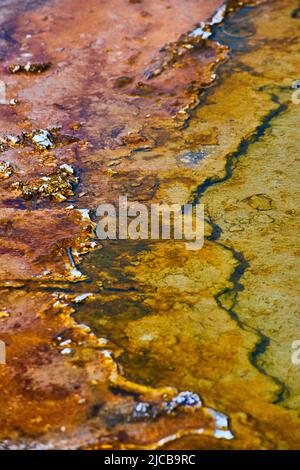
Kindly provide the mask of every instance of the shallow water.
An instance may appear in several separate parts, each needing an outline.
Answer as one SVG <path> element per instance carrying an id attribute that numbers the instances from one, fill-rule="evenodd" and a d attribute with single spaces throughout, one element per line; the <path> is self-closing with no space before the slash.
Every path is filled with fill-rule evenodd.
<path id="1" fill-rule="evenodd" d="M 180 2 L 115 2 L 104 2 L 100 10 L 96 1 L 88 0 L 80 13 L 66 0 L 59 19 L 55 2 L 32 3 L 23 17 L 7 16 L 3 28 L 12 32 L 6 46 L 1 79 L 8 83 L 9 99 L 19 97 L 17 105 L 4 107 L 1 117 L 2 135 L 27 133 L 16 146 L 5 142 L 1 159 L 12 163 L 14 174 L 0 181 L 2 251 L 0 337 L 7 345 L 7 364 L 0 367 L 2 396 L 9 402 L 1 416 L 1 447 L 70 448 L 271 449 L 299 449 L 299 367 L 292 362 L 292 343 L 298 339 L 298 209 L 295 202 L 299 193 L 297 174 L 300 106 L 292 102 L 293 84 L 299 77 L 300 24 L 297 12 L 298 2 L 292 0 L 255 2 L 237 8 L 235 1 L 223 22 L 211 26 L 211 36 L 204 42 L 200 37 L 194 48 L 179 53 L 200 20 L 205 22 L 223 2 L 190 2 L 190 11 L 180 8 Z M 181 241 L 96 241 L 91 221 L 77 210 L 87 208 L 93 221 L 98 204 L 117 201 L 119 195 L 148 204 L 155 202 L 175 203 L 202 202 L 206 212 L 206 236 L 203 250 L 189 252 Z M 21 54 L 31 54 L 31 63 L 52 63 L 50 69 L 38 74 L 8 74 L 5 67 L 29 59 Z M 51 149 L 36 148 L 33 129 L 52 129 L 55 143 Z M 59 168 L 63 163 L 72 166 L 79 181 L 74 181 Z M 44 175 L 50 175 L 54 184 L 44 192 L 39 189 Z M 123 12 L 131 11 L 127 22 Z M 70 26 L 66 33 L 63 21 Z"/>

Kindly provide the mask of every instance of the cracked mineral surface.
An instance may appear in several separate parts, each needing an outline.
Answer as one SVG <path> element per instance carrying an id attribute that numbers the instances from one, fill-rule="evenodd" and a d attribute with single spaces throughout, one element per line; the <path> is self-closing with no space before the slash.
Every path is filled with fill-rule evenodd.
<path id="1" fill-rule="evenodd" d="M 0 105 L 0 340 L 6 344 L 6 364 L 0 364 L 0 435 L 0 449 L 300 449 L 299 367 L 291 361 L 292 342 L 300 340 L 298 260 L 299 134 L 300 106 L 293 100 L 300 71 L 300 34 L 299 3 L 295 0 L 234 1 L 210 0 L 142 0 L 136 3 L 128 0 L 0 0 L 0 79 L 5 85 L 5 98 Z M 189 252 L 180 240 L 97 241 L 95 231 L 95 210 L 100 203 L 115 203 L 121 195 L 142 203 L 204 203 L 206 219 L 204 248 Z"/>

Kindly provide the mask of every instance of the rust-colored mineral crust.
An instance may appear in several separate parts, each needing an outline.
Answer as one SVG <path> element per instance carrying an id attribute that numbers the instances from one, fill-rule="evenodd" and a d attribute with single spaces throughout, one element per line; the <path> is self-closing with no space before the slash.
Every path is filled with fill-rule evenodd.
<path id="1" fill-rule="evenodd" d="M 295 1 L 151 0 L 55 0 L 33 1 L 1 1 L 0 76 L 3 93 L 0 106 L 0 340 L 6 343 L 6 364 L 0 365 L 0 422 L 0 449 L 104 449 L 127 448 L 150 449 L 294 449 L 300 447 L 298 369 L 290 363 L 289 348 L 297 336 L 297 294 L 296 256 L 300 253 L 295 236 L 298 212 L 294 200 L 298 194 L 296 172 L 299 108 L 291 102 L 292 83 L 298 79 L 300 34 Z M 116 202 L 121 194 L 134 201 L 175 203 L 204 202 L 206 210 L 206 239 L 202 251 L 188 251 L 179 241 L 98 242 L 95 237 L 94 212 L 100 203 Z"/>

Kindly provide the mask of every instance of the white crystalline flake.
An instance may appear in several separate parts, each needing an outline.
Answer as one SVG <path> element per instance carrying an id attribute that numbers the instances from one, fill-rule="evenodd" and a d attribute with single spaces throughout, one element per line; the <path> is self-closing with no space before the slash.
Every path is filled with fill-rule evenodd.
<path id="1" fill-rule="evenodd" d="M 74 300 L 74 302 L 78 303 L 86 299 L 86 298 L 91 296 L 93 294 L 91 293 L 83 293 L 85 294 L 78 295 Z"/>
<path id="2" fill-rule="evenodd" d="M 66 164 L 62 164 L 61 166 L 60 164 L 60 169 L 63 169 L 67 171 L 68 173 L 73 174 L 74 174 L 74 170 L 70 165 Z"/>
<path id="3" fill-rule="evenodd" d="M 53 142 L 51 140 L 51 135 L 49 131 L 45 130 L 41 130 L 37 132 L 32 136 L 32 141 L 39 146 L 44 148 L 46 149 L 53 146 Z"/>

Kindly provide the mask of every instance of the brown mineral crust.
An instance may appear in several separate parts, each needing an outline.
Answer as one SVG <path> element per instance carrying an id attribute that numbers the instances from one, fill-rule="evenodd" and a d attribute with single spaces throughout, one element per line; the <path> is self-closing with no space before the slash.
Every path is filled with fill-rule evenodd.
<path id="1" fill-rule="evenodd" d="M 79 142 L 73 131 L 67 128 L 65 132 L 61 129 L 37 129 L 23 132 L 18 134 L 3 134 L 0 139 L 2 147 L 1 151 L 2 163 L 0 170 L 0 182 L 0 206 L 6 207 L 8 202 L 16 205 L 20 195 L 23 199 L 40 198 L 47 197 L 59 201 L 72 197 L 78 181 L 74 164 L 77 158 L 78 147 L 85 146 L 84 142 Z M 43 141 L 43 135 L 48 139 Z"/>
<path id="2" fill-rule="evenodd" d="M 0 392 L 1 401 L 6 405 L 2 408 L 0 438 L 4 444 L 0 446 L 22 445 L 28 448 L 72 448 L 107 445 L 118 447 L 132 446 L 155 448 L 161 440 L 173 435 L 186 435 L 201 432 L 213 436 L 217 425 L 212 415 L 206 407 L 190 408 L 182 407 L 175 413 L 170 414 L 165 408 L 165 403 L 173 397 L 166 393 L 144 388 L 148 397 L 147 410 L 153 409 L 153 417 L 149 414 L 136 418 L 133 412 L 140 401 L 125 393 L 121 395 L 110 390 L 110 384 L 117 384 L 117 375 L 115 362 L 101 348 L 96 337 L 88 333 L 74 322 L 71 317 L 73 311 L 59 296 L 39 291 L 30 292 L 1 290 L 1 313 L 6 312 L 6 316 L 0 317 L 0 333 L 7 346 L 7 366 L 0 368 L 1 387 Z M 138 394 L 140 388 L 132 384 Z M 66 354 L 66 347 L 70 348 L 70 352 Z"/>
<path id="3" fill-rule="evenodd" d="M 55 2 L 29 13 L 18 19 L 14 35 L 25 52 L 29 51 L 35 57 L 48 57 L 54 66 L 39 77 L 19 77 L 2 76 L 8 85 L 9 97 L 17 97 L 20 102 L 3 125 L 7 132 L 16 132 L 16 127 L 30 123 L 31 127 L 61 125 L 76 121 L 83 122 L 79 135 L 93 144 L 77 151 L 77 160 L 84 173 L 81 181 L 83 192 L 89 192 L 83 203 L 94 206 L 106 198 L 117 199 L 119 193 L 118 174 L 123 173 L 128 180 L 134 179 L 136 156 L 134 152 L 145 148 L 144 142 L 128 139 L 128 135 L 143 134 L 148 151 L 178 137 L 176 130 L 189 116 L 187 111 L 197 105 L 202 88 L 214 82 L 216 66 L 227 57 L 227 48 L 213 42 L 205 42 L 201 39 L 189 38 L 188 33 L 202 21 L 207 21 L 224 2 L 215 1 L 211 3 L 191 1 L 183 8 L 179 1 L 159 3 L 145 2 L 136 5 L 126 1 L 102 3 L 100 9 L 98 3 L 92 0 L 76 9 L 76 3 L 65 0 L 61 6 L 63 14 L 59 19 L 55 13 Z M 187 47 L 160 76 L 148 80 L 144 73 L 166 43 L 179 47 L 183 36 Z M 153 165 L 148 166 L 147 155 L 144 163 L 139 159 L 137 163 L 139 171 L 152 172 Z M 26 158 L 20 158 L 22 167 L 29 171 Z M 120 159 L 116 168 L 110 169 L 119 155 Z M 126 157 L 133 155 L 133 167 Z M 63 19 L 68 22 L 68 30 L 64 28 Z M 127 174 L 129 163 L 133 173 Z M 6 59 L 7 66 L 13 57 Z M 26 174 L 25 183 L 31 176 Z M 147 186 L 140 191 L 147 192 Z"/>
<path id="4" fill-rule="evenodd" d="M 127 135 L 123 116 L 132 114 L 131 122 L 127 124 L 128 131 L 136 127 L 137 113 L 144 120 L 149 111 L 163 111 L 163 106 L 154 104 L 161 94 L 163 98 L 168 89 L 159 86 L 153 100 L 147 96 L 147 87 L 142 84 L 144 66 L 167 40 L 175 41 L 182 32 L 190 29 L 201 19 L 206 19 L 221 2 L 213 2 L 209 9 L 205 3 L 193 1 L 189 2 L 189 9 L 183 15 L 180 2 L 172 2 L 171 6 L 143 2 L 142 7 L 123 2 L 107 2 L 100 10 L 98 2 L 90 1 L 85 6 L 67 2 L 59 5 L 64 14 L 58 18 L 55 14 L 56 6 L 52 4 L 19 19 L 14 36 L 26 51 L 29 42 L 34 63 L 50 58 L 55 66 L 39 76 L 4 76 L 10 95 L 21 101 L 16 108 L 7 109 L 1 121 L 3 133 L 19 134 L 25 130 L 29 119 L 29 126 L 39 128 L 42 121 L 44 128 L 85 117 L 85 136 L 95 141 L 95 129 L 101 137 L 100 146 L 111 144 L 116 135 Z M 47 303 L 46 294 L 35 293 L 33 306 L 26 298 L 19 307 L 19 321 L 25 330 L 12 338 L 4 338 L 11 341 L 9 352 L 19 357 L 22 350 L 25 357 L 12 362 L 13 380 L 8 379 L 4 391 L 9 394 L 11 387 L 15 387 L 16 393 L 11 396 L 11 403 L 17 413 L 12 413 L 9 405 L 5 414 L 5 430 L 7 438 L 15 425 L 14 416 L 18 414 L 18 426 L 23 432 L 37 435 L 42 431 L 49 431 L 63 423 L 68 426 L 65 416 L 66 410 L 70 409 L 70 425 L 84 423 L 85 419 L 80 406 L 74 405 L 69 387 L 72 380 L 86 383 L 85 372 L 68 371 L 67 359 L 57 358 L 55 353 L 49 351 L 49 338 L 51 323 L 50 318 L 32 319 L 27 311 L 27 301 L 32 315 L 34 310 L 46 309 Z M 69 214 L 55 210 L 22 211 L 3 209 L 1 214 L 4 243 L 2 281 L 29 280 L 50 270 L 50 280 L 65 273 L 64 263 L 69 262 L 66 253 L 80 234 L 80 229 Z M 27 179 L 36 174 L 36 168 L 23 150 L 19 152 L 7 150 L 7 157 L 24 172 Z M 116 93 L 114 83 L 119 76 L 133 74 L 136 85 L 130 84 L 131 89 L 124 93 Z M 165 114 L 167 118 L 183 104 L 179 101 L 172 107 L 169 99 Z M 7 323 L 9 334 L 17 329 L 19 325 L 9 318 Z M 161 434 L 150 431 L 145 441 L 158 440 Z M 174 95 L 182 93 L 187 80 L 183 70 L 182 83 Z M 33 395 L 26 407 L 20 398 L 23 394 Z M 28 40 L 23 38 L 31 31 L 40 31 Z M 7 295 L 6 312 L 13 310 Z M 108 381 L 101 375 L 100 382 L 103 389 Z M 122 410 L 124 400 L 118 399 L 118 411 Z M 7 57 L 7 65 L 15 62 L 16 57 Z M 210 426 L 206 417 L 198 424 Z M 102 422 L 100 434 L 105 434 L 105 426 Z M 210 79 L 203 75 L 202 82 L 207 83 Z M 140 18 L 145 22 L 141 29 L 139 22 Z M 139 425 L 135 425 L 137 441 Z M 64 51 L 57 50 L 64 43 Z M 82 117 L 82 106 L 87 109 Z M 145 100 L 150 101 L 148 106 L 144 107 Z M 18 302 L 13 293 L 12 302 Z M 68 32 L 64 27 L 68 19 Z M 164 438 L 165 423 L 161 431 Z M 120 27 L 113 29 L 117 21 Z M 94 102 L 98 107 L 95 114 Z M 112 412 L 107 409 L 108 418 Z M 212 59 L 208 55 L 207 64 Z M 177 422 L 174 431 L 178 429 Z"/>
<path id="5" fill-rule="evenodd" d="M 29 200 L 35 197 L 48 197 L 52 200 L 57 201 L 63 201 L 73 196 L 74 194 L 73 190 L 78 181 L 78 179 L 68 172 L 59 169 L 58 171 L 49 173 L 39 178 L 36 177 L 28 181 L 20 181 L 13 184 L 12 187 L 25 199 Z"/>
<path id="6" fill-rule="evenodd" d="M 122 113 L 128 119 L 134 110 L 136 99 L 131 99 L 123 93 L 116 93 L 115 82 L 124 76 L 133 78 L 136 87 L 143 78 L 143 71 L 145 66 L 165 43 L 176 40 L 182 33 L 190 30 L 202 20 L 206 20 L 223 2 L 215 0 L 208 4 L 204 1 L 189 0 L 183 9 L 180 0 L 160 3 L 144 1 L 142 4 L 132 5 L 127 0 L 103 2 L 99 8 L 99 2 L 92 0 L 86 3 L 64 0 L 59 6 L 63 13 L 59 17 L 55 14 L 56 1 L 20 18 L 13 38 L 23 42 L 23 50 L 29 50 L 32 55 L 42 52 L 51 56 L 54 67 L 39 77 L 16 77 L 11 84 L 13 94 L 14 86 L 22 90 L 23 99 L 28 101 L 32 114 L 40 120 L 46 112 L 48 119 L 65 121 L 67 113 L 72 109 L 73 116 L 67 116 L 74 119 L 74 105 L 78 113 L 78 104 L 85 101 L 88 108 L 96 101 L 100 100 L 93 128 L 101 131 L 99 118 L 106 114 L 106 126 L 109 117 L 108 112 L 112 115 L 111 127 L 114 119 L 114 128 L 118 127 Z M 140 16 L 143 10 L 148 11 L 149 16 Z M 29 39 L 24 36 L 29 33 L 33 33 Z M 65 109 L 60 110 L 54 105 L 58 105 Z M 18 111 L 22 113 L 22 102 Z M 169 99 L 161 95 L 162 100 Z M 68 28 L 64 28 L 67 20 Z M 8 75 L 7 80 L 12 80 Z"/>
<path id="7" fill-rule="evenodd" d="M 124 145 L 124 137 L 130 132 L 140 131 L 146 124 L 151 115 L 151 126 L 161 126 L 163 122 L 173 128 L 177 121 L 172 118 L 182 106 L 190 104 L 194 105 L 198 90 L 212 81 L 212 69 L 224 53 L 214 46 L 202 52 L 201 48 L 190 52 L 162 77 L 148 82 L 144 76 L 145 66 L 166 42 L 175 41 L 184 32 L 189 31 L 202 20 L 207 20 L 222 3 L 218 1 L 208 2 L 189 1 L 184 9 L 179 1 L 159 3 L 147 2 L 140 4 L 131 4 L 127 1 L 102 3 L 99 9 L 99 3 L 92 0 L 82 6 L 67 0 L 59 5 L 64 14 L 58 18 L 55 14 L 56 2 L 52 3 L 19 18 L 14 37 L 22 46 L 24 51 L 29 50 L 33 56 L 45 55 L 51 57 L 54 66 L 40 76 L 1 76 L 8 86 L 9 98 L 17 97 L 19 102 L 2 124 L 2 130 L 12 133 L 23 122 L 29 121 L 33 127 L 66 123 L 76 120 L 85 121 L 82 135 L 94 144 L 94 159 L 100 160 L 95 153 L 100 149 Z M 115 87 L 121 77 L 129 77 L 122 88 Z M 84 157 L 81 165 L 89 170 L 90 165 Z M 67 31 L 64 21 L 68 21 Z M 117 22 L 119 28 L 113 28 Z M 146 11 L 150 15 L 141 14 Z M 122 150 L 126 155 L 126 147 Z M 30 39 L 25 36 L 31 34 Z"/>
<path id="8" fill-rule="evenodd" d="M 85 170 L 82 186 L 89 180 L 89 196 L 83 202 L 94 205 L 110 194 L 117 199 L 119 185 L 115 190 L 109 166 L 111 162 L 111 149 L 119 149 L 121 156 L 130 155 L 132 151 L 144 147 L 145 143 L 127 139 L 130 134 L 142 133 L 150 150 L 155 144 L 156 139 L 165 140 L 170 136 L 170 132 L 188 116 L 185 112 L 174 119 L 183 106 L 194 106 L 197 102 L 198 90 L 212 82 L 214 67 L 227 55 L 223 47 L 214 44 L 190 50 L 161 76 L 149 81 L 144 76 L 145 68 L 167 42 L 176 42 L 181 36 L 194 28 L 201 21 L 207 20 L 222 3 L 221 1 L 208 2 L 191 0 L 184 10 L 179 1 L 159 3 L 147 2 L 140 4 L 131 4 L 127 1 L 102 3 L 100 9 L 98 1 L 92 0 L 84 5 L 65 0 L 60 7 L 64 14 L 59 18 L 55 13 L 56 3 L 47 4 L 14 20 L 14 38 L 17 44 L 11 56 L 7 57 L 4 65 L 8 67 L 17 57 L 28 53 L 32 54 L 31 62 L 52 61 L 53 67 L 42 74 L 28 77 L 24 75 L 12 76 L 6 74 L 4 66 L 2 78 L 7 85 L 8 99 L 17 98 L 19 103 L 14 107 L 4 106 L 6 115 L 1 124 L 2 132 L 16 135 L 29 129 L 57 125 L 67 126 L 75 121 L 83 122 L 83 128 L 77 132 L 81 138 L 94 144 L 86 148 L 76 146 L 68 161 L 78 160 L 80 168 Z M 44 176 L 51 171 L 47 166 L 65 161 L 65 155 L 53 151 L 56 161 L 43 161 L 41 156 L 30 153 L 26 155 L 27 149 L 15 149 L 7 152 L 6 158 L 18 167 L 22 175 L 17 179 L 26 189 L 39 175 Z M 0 196 L 10 200 L 19 196 L 6 183 L 2 191 L 10 193 L 10 197 Z M 64 25 L 64 18 L 68 23 L 67 31 Z M 122 167 L 126 171 L 126 159 Z"/>
<path id="9" fill-rule="evenodd" d="M 17 428 L 23 432 L 37 436 L 48 429 L 58 429 L 63 420 L 70 427 L 84 419 L 84 406 L 76 404 L 81 396 L 86 396 L 86 371 L 81 367 L 73 365 L 63 357 L 55 346 L 54 339 L 59 333 L 69 326 L 67 322 L 52 312 L 53 297 L 49 294 L 39 292 L 1 291 L 1 308 L 7 312 L 9 316 L 0 320 L 1 337 L 6 341 L 8 367 L 0 367 L 1 381 L 1 401 L 7 405 L 2 408 L 1 419 L 1 438 L 17 438 Z"/>
<path id="10" fill-rule="evenodd" d="M 16 426 L 16 416 L 18 416 L 18 426 L 23 426 L 25 432 L 39 432 L 41 428 L 62 418 L 63 406 L 70 407 L 70 412 L 75 406 L 75 402 L 72 396 L 76 388 L 75 383 L 84 384 L 85 372 L 79 368 L 74 372 L 70 364 L 64 363 L 52 343 L 52 339 L 65 325 L 58 318 L 47 316 L 52 302 L 51 295 L 37 292 L 31 293 L 2 291 L 2 307 L 8 312 L 9 317 L 1 320 L 0 328 L 1 334 L 7 345 L 7 355 L 8 367 L 1 367 L 1 389 L 2 401 L 7 403 L 2 412 L 3 433 L 4 429 L 8 438 Z M 69 414 L 70 424 L 74 419 L 74 413 Z M 63 383 L 64 376 L 69 378 Z"/>
<path id="11" fill-rule="evenodd" d="M 0 367 L 1 381 L 1 400 L 6 403 L 1 414 L 1 438 L 19 440 L 22 434 L 31 434 L 31 439 L 42 438 L 45 433 L 60 433 L 60 441 L 64 438 L 66 447 L 71 446 L 71 437 L 88 419 L 91 408 L 109 398 L 113 403 L 113 397 L 108 391 L 106 385 L 110 371 L 102 365 L 97 350 L 93 348 L 93 341 L 87 341 L 83 334 L 77 332 L 66 308 L 55 308 L 53 295 L 40 292 L 27 293 L 2 291 L 2 306 L 8 313 L 10 317 L 0 320 L 1 336 L 7 344 L 7 355 L 8 367 Z M 64 340 L 71 337 L 72 358 L 67 357 L 60 352 L 65 348 L 59 344 L 60 335 Z M 77 435 L 77 447 L 91 438 L 92 433 L 82 428 L 82 436 Z M 91 384 L 92 380 L 100 382 L 96 387 Z M 51 438 L 46 442 L 51 447 Z"/>
<path id="12" fill-rule="evenodd" d="M 1 208 L 0 215 L 1 258 L 0 278 L 2 284 L 12 281 L 38 280 L 42 278 L 47 280 L 62 279 L 67 278 L 72 279 L 72 267 L 66 249 L 76 249 L 80 252 L 84 252 L 84 246 L 89 247 L 90 239 L 93 235 L 93 228 L 92 224 L 84 220 L 80 212 L 75 210 L 41 209 L 35 211 Z M 74 259 L 78 260 L 78 256 Z"/>
<path id="13" fill-rule="evenodd" d="M 274 67 L 273 48 L 269 49 L 269 66 L 266 62 L 268 44 L 264 42 L 267 30 L 271 40 L 277 33 L 279 45 L 289 32 L 270 27 L 269 10 L 262 17 L 267 24 L 260 44 L 267 46 L 246 64 L 243 72 L 229 78 L 194 116 L 195 126 L 180 134 L 179 129 L 188 117 L 183 106 L 195 107 L 201 87 L 212 82 L 216 64 L 225 58 L 227 48 L 212 44 L 177 57 L 158 77 L 148 80 L 144 73 L 166 43 L 175 44 L 202 19 L 208 19 L 221 2 L 189 2 L 189 8 L 183 10 L 181 2 L 104 2 L 101 9 L 97 1 L 84 3 L 61 1 L 63 15 L 56 15 L 57 3 L 53 2 L 15 21 L 14 37 L 33 53 L 32 62 L 52 61 L 53 67 L 39 75 L 1 75 L 9 85 L 9 98 L 19 98 L 20 104 L 3 111 L 1 122 L 4 133 L 19 133 L 29 124 L 30 129 L 85 121 L 78 134 L 93 144 L 76 153 L 78 167 L 83 169 L 81 188 L 89 193 L 83 201 L 88 204 L 116 199 L 126 189 L 135 199 L 148 200 L 156 197 L 167 202 L 190 200 L 193 191 L 208 177 L 217 179 L 223 175 L 227 156 L 237 151 L 241 142 L 256 134 L 257 129 L 279 106 L 269 93 L 258 91 L 270 82 L 269 76 L 282 75 L 282 65 Z M 296 446 L 299 441 L 297 416 L 270 403 L 279 389 L 270 376 L 261 374 L 247 358 L 260 339 L 253 333 L 243 331 L 223 307 L 231 308 L 238 294 L 234 287 L 230 290 L 231 277 L 237 262 L 229 248 L 217 243 L 208 243 L 200 257 L 169 250 L 169 245 L 153 248 L 152 259 L 147 254 L 133 260 L 129 273 L 139 285 L 150 313 L 143 318 L 131 319 L 123 326 L 127 336 L 125 363 L 133 380 L 164 385 L 166 381 L 196 390 L 231 413 L 239 439 L 231 446 L 256 447 Z M 30 413 L 20 416 L 21 428 L 26 432 L 46 432 L 44 442 L 52 443 L 48 431 L 59 430 L 54 446 L 85 446 L 89 439 L 76 437 L 88 421 L 86 413 L 71 411 L 74 433 L 64 440 L 58 426 L 66 426 L 51 398 L 62 401 L 67 411 L 71 382 L 82 381 L 86 387 L 87 375 L 68 371 L 69 357 L 58 366 L 55 354 L 48 356 L 67 379 L 64 385 L 51 366 L 23 373 L 29 383 L 29 394 L 35 392 L 40 401 L 33 403 Z M 115 401 L 110 405 L 104 405 L 102 413 L 97 406 L 91 408 L 100 430 L 97 437 L 105 446 L 122 440 L 130 445 L 146 445 L 139 431 L 145 429 L 147 443 L 160 440 L 166 429 L 173 431 L 192 426 L 194 417 L 176 424 L 170 417 L 158 424 L 134 425 L 130 431 L 122 422 L 131 418 L 133 400 L 107 393 L 108 374 L 100 372 L 97 393 L 101 390 L 104 402 Z M 31 320 L 23 319 L 30 331 L 16 346 L 16 357 L 27 340 L 33 350 L 31 364 L 47 361 L 47 356 L 33 348 L 39 341 L 49 354 L 49 337 L 44 338 L 42 331 L 31 332 Z M 36 264 L 48 259 L 57 241 L 54 236 L 42 246 L 37 259 L 34 254 L 39 236 L 34 237 L 32 246 L 28 241 L 30 257 L 24 269 L 31 276 L 36 274 Z M 49 409 L 53 412 L 50 428 L 31 420 L 38 410 Z M 27 244 L 19 244 L 19 254 L 13 253 L 11 263 L 12 279 L 20 278 L 17 260 L 23 249 L 28 260 Z M 121 389 L 145 391 L 146 387 L 116 379 Z M 15 62 L 20 50 L 16 45 L 5 58 L 5 67 Z M 192 135 L 202 135 L 209 147 L 200 152 Z M 123 325 L 110 319 L 93 327 L 101 335 L 101 325 L 113 324 L 117 333 Z M 7 438 L 15 426 L 10 407 L 7 411 Z M 216 306 L 215 296 L 226 287 L 230 293 Z M 35 293 L 43 311 L 47 301 L 43 294 Z M 198 424 L 210 430 L 211 424 L 201 415 Z M 9 305 L 3 305 L 3 322 L 8 321 Z M 251 60 L 261 74 L 249 74 Z M 15 385 L 11 377 L 4 380 L 6 390 Z M 58 254 L 65 234 L 58 231 Z M 93 369 L 94 359 L 87 355 L 87 368 Z M 219 444 L 210 439 L 209 446 L 229 446 L 228 442 Z M 285 430 L 283 442 L 279 439 L 281 426 Z M 286 50 L 279 61 L 287 64 Z M 13 395 L 12 408 L 20 398 Z M 6 241 L 8 253 L 15 249 Z M 15 363 L 23 372 L 24 363 Z M 24 384 L 18 375 L 22 394 Z M 65 250 L 60 259 L 67 261 Z M 53 383 L 50 394 L 45 388 Z M 62 274 L 62 262 L 56 270 Z M 287 12 L 293 2 L 287 1 Z M 147 368 L 143 362 L 148 353 Z M 37 31 L 30 39 L 25 36 Z M 23 304 L 19 312 L 27 311 Z M 145 339 L 144 330 L 151 333 Z"/>

